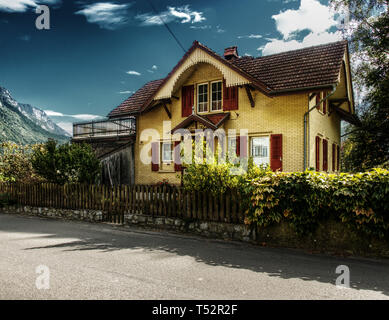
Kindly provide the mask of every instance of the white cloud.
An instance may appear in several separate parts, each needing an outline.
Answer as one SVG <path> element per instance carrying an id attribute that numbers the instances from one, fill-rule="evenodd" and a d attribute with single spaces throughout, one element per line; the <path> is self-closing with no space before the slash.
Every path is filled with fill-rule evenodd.
<path id="1" fill-rule="evenodd" d="M 166 11 L 161 12 L 158 14 L 150 13 L 138 14 L 135 18 L 141 21 L 141 25 L 145 26 L 160 25 L 164 23 L 176 22 L 185 23 L 197 23 L 206 20 L 202 12 L 192 10 L 189 5 L 184 5 L 180 7 L 174 7 L 168 6 Z"/>
<path id="2" fill-rule="evenodd" d="M 102 118 L 102 116 L 90 114 L 65 114 L 51 110 L 44 110 L 45 113 L 50 117 L 68 117 L 80 120 L 93 120 L 97 119 Z"/>
<path id="3" fill-rule="evenodd" d="M 61 0 L 0 0 L 0 11 L 11 12 L 25 12 L 30 9 L 32 8 L 36 8 L 39 4 L 42 4 L 53 5 L 61 3 Z"/>
<path id="4" fill-rule="evenodd" d="M 130 94 L 134 93 L 134 91 L 130 91 L 128 90 L 126 91 L 120 91 L 119 94 Z"/>
<path id="5" fill-rule="evenodd" d="M 56 123 L 56 124 L 67 132 L 71 135 L 73 135 L 73 123 L 71 122 L 60 122 Z"/>
<path id="6" fill-rule="evenodd" d="M 134 75 L 139 76 L 142 74 L 138 72 L 133 70 L 128 71 L 126 73 L 130 75 Z"/>
<path id="7" fill-rule="evenodd" d="M 245 38 L 250 39 L 257 39 L 262 38 L 262 35 L 255 34 L 251 34 L 249 35 L 239 36 L 236 38 L 241 39 Z"/>
<path id="8" fill-rule="evenodd" d="M 223 33 L 226 31 L 219 26 L 221 25 L 217 25 L 216 28 L 216 32 L 219 33 Z"/>
<path id="9" fill-rule="evenodd" d="M 156 65 L 154 65 L 150 68 L 152 69 L 146 70 L 150 73 L 154 73 L 158 68 Z"/>
<path id="10" fill-rule="evenodd" d="M 342 34 L 339 32 L 330 33 L 326 32 L 320 33 L 311 33 L 306 36 L 302 41 L 293 40 L 273 39 L 265 45 L 258 48 L 257 50 L 262 52 L 263 55 L 267 55 L 277 53 L 293 50 L 300 49 L 307 47 L 338 41 L 342 39 Z"/>
<path id="11" fill-rule="evenodd" d="M 49 117 L 52 116 L 61 117 L 66 116 L 62 113 L 51 110 L 44 110 L 44 111 Z"/>
<path id="12" fill-rule="evenodd" d="M 202 30 L 210 29 L 213 27 L 210 25 L 204 25 L 200 26 L 190 26 L 191 29 L 195 29 Z"/>
<path id="13" fill-rule="evenodd" d="M 283 39 L 265 39 L 270 41 L 256 50 L 261 51 L 263 55 L 267 55 L 322 44 L 337 41 L 342 39 L 341 32 L 337 31 L 333 32 L 329 32 L 330 28 L 337 25 L 334 14 L 328 6 L 323 5 L 317 0 L 301 0 L 300 7 L 296 10 L 289 9 L 271 17 L 275 20 L 277 30 L 281 33 Z M 301 41 L 294 38 L 297 33 L 302 31 L 309 31 L 309 34 L 305 36 Z"/>
<path id="14" fill-rule="evenodd" d="M 323 5 L 317 0 L 301 0 L 300 7 L 296 10 L 290 9 L 272 16 L 276 23 L 277 30 L 283 35 L 284 39 L 288 39 L 293 33 L 305 30 L 309 30 L 315 33 L 321 33 L 336 25 L 336 22 L 333 15 L 330 11 L 329 7 Z"/>
<path id="15" fill-rule="evenodd" d="M 133 3 L 123 4 L 118 4 L 111 2 L 101 2 L 87 5 L 81 10 L 78 11 L 74 14 L 80 15 L 84 15 L 89 23 L 95 23 L 100 26 L 100 28 L 111 30 L 117 29 L 127 23 L 127 10 Z"/>
<path id="16" fill-rule="evenodd" d="M 97 119 L 102 118 L 102 116 L 89 114 L 76 114 L 74 115 L 69 115 L 69 116 L 79 120 L 93 120 Z"/>

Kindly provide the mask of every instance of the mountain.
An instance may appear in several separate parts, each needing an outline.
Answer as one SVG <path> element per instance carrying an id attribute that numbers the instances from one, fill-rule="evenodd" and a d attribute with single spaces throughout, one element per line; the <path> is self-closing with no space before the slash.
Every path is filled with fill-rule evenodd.
<path id="1" fill-rule="evenodd" d="M 23 104 L 16 101 L 12 96 L 8 90 L 0 86 L 0 142 L 11 141 L 21 144 L 29 144 L 45 142 L 48 138 L 52 138 L 61 143 L 69 141 L 70 135 L 51 120 L 44 111 L 29 104 Z"/>

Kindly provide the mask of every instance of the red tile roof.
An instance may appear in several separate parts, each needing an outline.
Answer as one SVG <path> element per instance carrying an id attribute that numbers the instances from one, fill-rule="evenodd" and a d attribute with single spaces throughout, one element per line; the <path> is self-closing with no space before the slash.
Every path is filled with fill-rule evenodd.
<path id="1" fill-rule="evenodd" d="M 341 41 L 333 43 L 286 52 L 257 58 L 247 57 L 231 60 L 232 63 L 256 78 L 260 79 L 273 89 L 273 92 L 284 90 L 291 90 L 329 85 L 336 83 L 342 64 L 343 57 L 347 48 L 347 41 Z"/>
<path id="2" fill-rule="evenodd" d="M 163 79 L 151 81 L 146 84 L 120 105 L 107 116 L 112 117 L 137 113 L 146 109 L 152 100 L 154 95 L 158 90 L 186 59 L 193 50 L 200 48 L 252 81 L 255 87 L 268 95 L 276 94 L 285 91 L 294 91 L 298 90 L 319 88 L 325 86 L 330 86 L 337 82 L 344 55 L 347 49 L 347 41 L 341 41 L 287 52 L 261 57 L 243 57 L 227 60 L 217 54 L 207 47 L 195 41 L 192 46 L 170 73 Z"/>
<path id="3" fill-rule="evenodd" d="M 163 80 L 162 78 L 158 80 L 154 80 L 147 83 L 126 100 L 116 108 L 109 113 L 108 117 L 120 116 L 124 114 L 130 114 L 139 113 L 140 109 L 148 99 L 154 95 L 159 87 Z"/>
<path id="4" fill-rule="evenodd" d="M 218 127 L 228 118 L 230 114 L 228 113 L 217 113 L 219 114 L 214 114 L 204 115 L 205 119 L 206 118 L 216 126 Z"/>
<path id="5" fill-rule="evenodd" d="M 192 114 L 181 122 L 176 127 L 171 130 L 171 133 L 173 133 L 177 130 L 182 128 L 186 128 L 191 124 L 194 122 L 198 122 L 202 123 L 205 127 L 215 130 L 218 128 L 229 118 L 230 114 L 229 112 L 225 113 L 222 113 L 210 115 L 206 115 Z"/>

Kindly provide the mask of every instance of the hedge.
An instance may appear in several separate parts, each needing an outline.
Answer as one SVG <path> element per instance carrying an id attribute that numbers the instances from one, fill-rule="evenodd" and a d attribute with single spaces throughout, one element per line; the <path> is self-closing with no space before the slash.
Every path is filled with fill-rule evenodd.
<path id="1" fill-rule="evenodd" d="M 343 223 L 356 231 L 382 238 L 388 236 L 389 224 L 389 171 L 384 169 L 374 169 L 368 172 L 353 174 L 342 173 L 338 174 L 330 174 L 311 171 L 291 173 L 275 172 L 267 172 L 262 176 L 251 181 L 245 191 L 250 200 L 246 214 L 246 223 L 261 226 L 265 226 L 286 221 L 292 225 L 298 234 L 310 234 L 314 232 L 322 220 L 334 219 Z"/>

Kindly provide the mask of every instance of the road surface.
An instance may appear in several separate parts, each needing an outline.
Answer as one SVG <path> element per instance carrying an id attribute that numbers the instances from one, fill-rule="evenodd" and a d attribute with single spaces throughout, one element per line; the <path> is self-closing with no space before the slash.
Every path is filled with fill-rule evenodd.
<path id="1" fill-rule="evenodd" d="M 117 227 L 111 225 L 64 221 L 14 215 L 0 214 L 0 299 L 389 299 L 389 262 L 384 260 L 351 259 L 309 254 L 296 250 L 258 247 L 242 243 L 213 240 L 190 236 Z M 338 275 L 334 272 L 339 265 L 349 266 L 351 288 L 339 288 L 334 284 Z"/>

